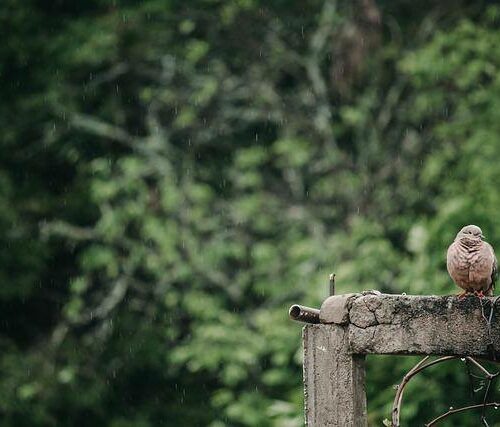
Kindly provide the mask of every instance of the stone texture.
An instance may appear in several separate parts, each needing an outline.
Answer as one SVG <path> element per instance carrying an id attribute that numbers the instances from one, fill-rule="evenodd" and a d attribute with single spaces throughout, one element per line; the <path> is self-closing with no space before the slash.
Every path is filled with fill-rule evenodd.
<path id="1" fill-rule="evenodd" d="M 348 336 L 346 327 L 337 325 L 309 325 L 304 328 L 304 369 L 305 391 L 305 413 L 306 425 L 313 426 L 358 427 L 367 427 L 365 381 L 364 356 L 350 354 L 348 347 Z"/>
<path id="2" fill-rule="evenodd" d="M 369 304 L 380 299 L 371 295 L 366 297 L 354 298 L 352 300 L 351 307 L 349 311 L 349 320 L 351 324 L 363 329 L 372 326 L 379 324 L 375 314 L 377 309 L 376 304 Z"/>
<path id="3" fill-rule="evenodd" d="M 349 311 L 351 307 L 352 300 L 359 296 L 359 294 L 344 294 L 328 297 L 323 303 L 320 310 L 320 322 L 325 323 L 332 323 L 341 325 L 349 323 Z"/>
<path id="4" fill-rule="evenodd" d="M 382 354 L 433 354 L 438 355 L 449 354 L 493 357 L 491 346 L 492 342 L 496 357 L 500 358 L 500 303 L 495 305 L 495 311 L 490 330 L 482 312 L 488 317 L 493 298 L 486 298 L 481 302 L 477 297 L 470 297 L 460 300 L 456 297 L 382 295 L 378 297 L 370 295 L 351 298 L 352 302 L 348 315 L 350 321 L 348 328 L 350 350 L 354 353 L 365 354 L 371 353 Z M 321 318 L 330 318 L 325 313 Z"/>
<path id="5" fill-rule="evenodd" d="M 500 359 L 500 303 L 494 298 L 485 298 L 481 301 L 476 297 L 467 297 L 461 300 L 454 296 L 413 296 L 370 293 L 340 295 L 329 297 L 320 308 L 320 325 L 309 325 L 304 328 L 304 376 L 306 396 L 306 423 L 312 426 L 340 426 L 351 427 L 366 426 L 366 397 L 364 387 L 364 354 L 449 355 L 466 355 Z M 488 328 L 486 319 L 494 303 L 494 312 L 490 328 Z"/>

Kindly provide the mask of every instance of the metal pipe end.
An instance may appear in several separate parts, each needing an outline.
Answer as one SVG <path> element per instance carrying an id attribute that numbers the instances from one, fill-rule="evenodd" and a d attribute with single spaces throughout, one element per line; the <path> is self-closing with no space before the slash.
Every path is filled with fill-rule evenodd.
<path id="1" fill-rule="evenodd" d="M 289 315 L 291 319 L 298 321 L 315 324 L 319 322 L 319 315 L 320 311 L 317 309 L 295 304 L 290 307 L 289 311 Z"/>
<path id="2" fill-rule="evenodd" d="M 301 309 L 300 311 L 300 306 L 296 304 L 295 304 L 291 306 L 289 310 L 289 314 L 290 318 L 295 319 L 299 316 Z"/>

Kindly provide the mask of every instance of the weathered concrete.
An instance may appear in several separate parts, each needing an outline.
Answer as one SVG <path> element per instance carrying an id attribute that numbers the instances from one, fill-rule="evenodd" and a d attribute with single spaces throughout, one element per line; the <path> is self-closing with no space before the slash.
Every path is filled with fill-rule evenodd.
<path id="1" fill-rule="evenodd" d="M 349 345 L 351 353 L 364 354 L 433 354 L 437 355 L 448 354 L 468 355 L 482 357 L 492 357 L 491 348 L 487 345 L 493 341 L 497 356 L 500 360 L 500 321 L 500 302 L 496 304 L 490 331 L 482 314 L 482 309 L 487 318 L 492 305 L 493 298 L 484 298 L 482 302 L 477 297 L 467 297 L 461 300 L 454 296 L 413 296 L 380 294 L 374 295 L 350 294 L 348 298 L 343 298 L 344 306 L 334 305 L 342 296 L 329 297 L 320 309 L 320 319 L 322 323 L 333 323 L 341 325 L 348 325 Z M 335 309 L 337 315 L 332 314 Z"/>
<path id="2" fill-rule="evenodd" d="M 341 325 L 349 323 L 349 311 L 351 307 L 352 303 L 359 294 L 345 294 L 341 295 L 332 296 L 326 299 L 322 305 L 320 312 L 320 323 L 332 323 Z"/>
<path id="3" fill-rule="evenodd" d="M 348 348 L 348 336 L 346 327 L 334 325 L 311 325 L 304 328 L 304 350 L 305 412 L 306 424 L 312 426 L 359 427 L 367 426 L 366 407 L 364 356 L 351 355 Z"/>
<path id="4" fill-rule="evenodd" d="M 380 294 L 370 292 L 362 294 L 352 294 L 333 296 L 327 299 L 320 308 L 320 325 L 309 325 L 304 328 L 304 376 L 306 392 L 306 423 L 315 426 L 336 426 L 351 427 L 366 426 L 366 398 L 364 390 L 364 354 L 446 355 L 464 355 L 500 359 L 500 301 L 495 306 L 490 328 L 483 314 L 488 318 L 495 298 L 484 298 L 482 302 L 477 297 L 467 297 L 461 300 L 454 296 L 413 296 Z"/>

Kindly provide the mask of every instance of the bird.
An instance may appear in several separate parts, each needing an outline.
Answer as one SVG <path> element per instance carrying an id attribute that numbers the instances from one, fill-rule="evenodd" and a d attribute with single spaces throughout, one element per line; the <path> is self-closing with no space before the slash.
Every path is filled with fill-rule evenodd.
<path id="1" fill-rule="evenodd" d="M 480 227 L 473 225 L 466 225 L 457 234 L 447 251 L 447 269 L 449 274 L 453 280 L 464 292 L 458 296 L 463 297 L 468 294 L 473 294 L 481 298 L 484 296 L 492 296 L 497 277 L 498 265 L 496 257 L 492 246 L 484 240 L 484 236 Z"/>

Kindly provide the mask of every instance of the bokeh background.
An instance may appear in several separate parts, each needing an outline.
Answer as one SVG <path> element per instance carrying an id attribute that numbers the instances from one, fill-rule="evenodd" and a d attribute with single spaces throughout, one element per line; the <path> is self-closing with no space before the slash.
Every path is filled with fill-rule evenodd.
<path id="1" fill-rule="evenodd" d="M 326 0 L 211 0 L 75 1 L 2 0 L 0 11 L 0 426 L 72 426 L 148 427 L 153 426 L 300 426 L 303 422 L 301 327 L 286 318 L 290 303 L 318 306 L 326 296 L 328 273 L 336 272 L 338 293 L 375 289 L 388 293 L 445 294 L 457 292 L 446 273 L 444 255 L 458 228 L 471 222 L 480 225 L 490 242 L 500 248 L 500 8 L 490 1 Z M 469 401 L 466 378 L 458 360 L 419 378 L 408 389 L 403 415 L 404 425 L 419 426 L 447 408 Z M 394 388 L 415 358 L 369 357 L 367 385 L 371 426 L 379 426 L 389 414 Z M 479 426 L 478 416 L 465 415 L 447 425 Z"/>

